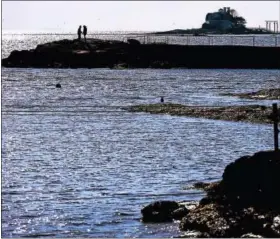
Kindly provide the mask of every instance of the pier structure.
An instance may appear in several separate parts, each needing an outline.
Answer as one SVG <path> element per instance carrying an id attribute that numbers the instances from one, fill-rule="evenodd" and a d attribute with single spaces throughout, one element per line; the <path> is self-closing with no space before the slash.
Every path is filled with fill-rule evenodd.
<path id="1" fill-rule="evenodd" d="M 273 23 L 274 29 L 273 27 L 274 32 L 278 32 L 278 21 L 274 20 L 267 20 L 265 21 L 266 23 L 266 30 L 272 31 L 271 30 L 271 23 Z"/>

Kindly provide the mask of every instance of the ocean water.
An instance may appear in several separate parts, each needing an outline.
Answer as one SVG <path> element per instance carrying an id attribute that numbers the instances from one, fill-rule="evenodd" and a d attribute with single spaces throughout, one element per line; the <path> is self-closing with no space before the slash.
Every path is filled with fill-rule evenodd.
<path id="1" fill-rule="evenodd" d="M 275 101 L 263 101 L 247 100 L 225 96 L 221 94 L 254 91 L 265 88 L 280 87 L 280 70 L 249 70 L 143 69 L 115 70 L 109 69 L 32 69 L 2 68 L 2 237 L 92 237 L 136 237 L 153 238 L 179 236 L 178 222 L 159 224 L 145 224 L 140 221 L 142 207 L 156 200 L 165 200 L 188 201 L 198 200 L 203 196 L 202 192 L 189 188 L 194 183 L 200 181 L 213 181 L 221 179 L 225 166 L 239 157 L 252 154 L 258 151 L 273 149 L 273 125 L 253 124 L 141 113 L 130 113 L 121 108 L 125 106 L 159 102 L 161 95 L 168 102 L 190 105 L 224 106 L 229 105 L 259 104 L 270 105 Z M 12 49 L 29 49 L 40 43 L 66 38 L 65 36 L 45 35 L 12 36 L 4 36 L 2 57 L 7 56 Z M 63 86 L 59 89 L 55 87 L 58 82 Z"/>

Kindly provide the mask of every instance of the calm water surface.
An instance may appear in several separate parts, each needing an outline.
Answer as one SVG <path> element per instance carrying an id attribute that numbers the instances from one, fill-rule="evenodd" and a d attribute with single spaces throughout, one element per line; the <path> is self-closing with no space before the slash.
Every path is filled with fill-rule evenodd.
<path id="1" fill-rule="evenodd" d="M 156 103 L 162 95 L 167 102 L 195 105 L 222 106 L 227 105 L 260 104 L 270 105 L 273 101 L 256 101 L 220 96 L 224 93 L 253 91 L 264 88 L 280 87 L 279 71 L 259 70 L 155 70 L 149 69 L 127 70 L 92 69 L 12 69 L 2 68 L 2 237 L 172 237 L 180 234 L 176 223 L 158 224 L 144 224 L 140 222 L 142 207 L 155 200 L 199 200 L 203 195 L 200 191 L 185 188 L 198 181 L 212 181 L 220 179 L 226 165 L 241 156 L 259 151 L 273 148 L 273 137 L 272 126 L 266 125 L 220 121 L 183 117 L 125 112 L 121 107 L 135 104 Z M 61 83 L 62 89 L 55 88 L 56 83 Z"/>

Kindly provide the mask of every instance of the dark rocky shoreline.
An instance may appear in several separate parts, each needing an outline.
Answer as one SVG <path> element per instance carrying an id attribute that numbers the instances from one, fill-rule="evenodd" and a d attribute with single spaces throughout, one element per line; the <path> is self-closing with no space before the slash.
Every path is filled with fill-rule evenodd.
<path id="1" fill-rule="evenodd" d="M 201 182 L 194 185 L 195 188 L 204 190 L 207 194 L 196 204 L 183 204 L 179 202 L 171 201 L 160 201 L 154 202 L 148 205 L 141 210 L 143 223 L 180 221 L 179 226 L 182 233 L 181 238 L 224 238 L 228 237 L 243 238 L 259 238 L 264 237 L 275 238 L 280 237 L 280 192 L 278 192 L 280 184 L 280 151 L 266 151 L 259 152 L 251 156 L 244 156 L 226 166 L 221 181 L 209 183 Z M 217 107 L 204 107 L 186 106 L 178 104 L 164 103 L 159 104 L 139 105 L 124 108 L 132 112 L 143 112 L 205 118 L 256 123 L 271 123 L 271 117 L 272 107 L 256 105 Z M 249 98 L 253 95 L 257 99 L 279 99 L 279 89 L 271 89 L 269 90 L 263 90 L 253 93 L 231 95 Z"/>
<path id="2" fill-rule="evenodd" d="M 252 156 L 245 156 L 228 165 L 225 169 L 221 181 L 214 183 L 200 183 L 195 186 L 205 189 L 207 195 L 191 208 L 184 204 L 171 201 L 160 201 L 152 203 L 141 210 L 143 223 L 152 222 L 166 222 L 174 220 L 180 220 L 179 226 L 181 231 L 186 233 L 180 237 L 241 237 L 280 237 L 280 195 L 279 191 L 280 179 L 280 152 L 267 151 L 257 153 Z"/>
<path id="3" fill-rule="evenodd" d="M 220 120 L 235 121 L 255 123 L 262 123 L 267 124 L 271 123 L 271 119 L 272 107 L 270 107 L 259 105 L 236 106 L 216 107 L 185 106 L 180 104 L 164 103 L 157 103 L 159 104 L 137 105 L 123 108 L 131 112 L 145 112 L 153 114 L 166 114 L 178 116 L 199 117 L 210 119 Z"/>
<path id="4" fill-rule="evenodd" d="M 179 45 L 157 44 L 141 44 L 135 40 L 127 42 L 92 39 L 87 39 L 87 42 L 76 40 L 66 40 L 56 41 L 40 45 L 31 50 L 13 51 L 8 58 L 2 59 L 2 67 L 9 67 L 34 68 L 179 68 L 218 68 L 241 69 L 280 69 L 280 62 L 277 57 L 280 53 L 280 47 L 261 47 L 237 46 Z"/>

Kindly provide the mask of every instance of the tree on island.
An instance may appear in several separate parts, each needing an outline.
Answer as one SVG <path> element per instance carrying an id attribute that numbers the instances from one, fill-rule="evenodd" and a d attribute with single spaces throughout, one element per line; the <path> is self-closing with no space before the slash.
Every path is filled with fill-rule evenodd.
<path id="1" fill-rule="evenodd" d="M 234 9 L 230 9 L 230 15 L 234 18 L 238 16 L 238 12 Z"/>
<path id="2" fill-rule="evenodd" d="M 233 18 L 233 22 L 235 25 L 235 26 L 239 27 L 240 26 L 245 27 L 246 23 L 247 23 L 245 19 L 243 17 L 239 16 Z"/>
<path id="3" fill-rule="evenodd" d="M 223 7 L 225 8 L 220 8 L 217 12 L 211 13 L 207 13 L 206 17 L 206 21 L 203 25 L 202 28 L 207 29 L 214 29 L 218 30 L 225 31 L 238 28 L 245 28 L 246 21 L 244 17 L 240 16 L 239 16 L 238 12 L 234 9 L 230 9 L 229 7 Z"/>
<path id="4" fill-rule="evenodd" d="M 247 23 L 244 17 L 240 16 L 239 16 L 238 12 L 234 9 L 230 9 L 229 12 L 230 16 L 231 14 L 232 20 L 232 21 L 235 27 L 245 27 L 246 23 Z"/>

